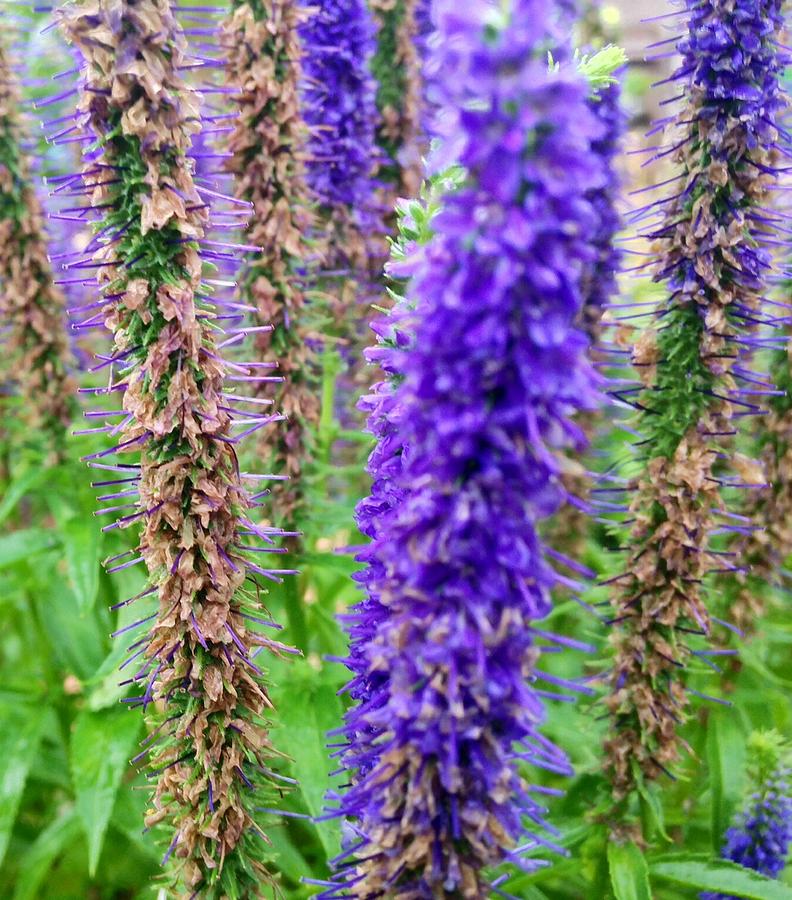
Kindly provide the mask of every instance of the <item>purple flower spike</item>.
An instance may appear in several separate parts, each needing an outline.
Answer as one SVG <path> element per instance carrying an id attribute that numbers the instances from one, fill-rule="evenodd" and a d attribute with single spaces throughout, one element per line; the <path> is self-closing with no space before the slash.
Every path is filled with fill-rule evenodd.
<path id="1" fill-rule="evenodd" d="M 424 246 L 415 246 L 393 273 L 411 280 L 390 321 L 377 326 L 382 341 L 373 355 L 389 378 L 366 402 L 379 443 L 369 463 L 374 479 L 371 496 L 358 507 L 359 526 L 372 537 L 361 581 L 369 594 L 351 618 L 350 689 L 357 702 L 345 720 L 346 749 L 341 753 L 353 786 L 339 799 L 339 811 L 353 821 L 359 840 L 323 897 L 484 897 L 489 891 L 484 869 L 510 859 L 548 841 L 524 829 L 528 819 L 542 831 L 543 800 L 518 774 L 519 760 L 559 773 L 569 773 L 567 758 L 539 730 L 544 717 L 539 639 L 555 640 L 536 626 L 551 608 L 551 590 L 558 581 L 536 529 L 565 499 L 560 480 L 560 450 L 581 440 L 571 417 L 596 405 L 596 379 L 586 356 L 588 338 L 576 325 L 584 304 L 582 277 L 597 255 L 586 238 L 597 228 L 597 213 L 588 196 L 607 181 L 593 144 L 603 132 L 588 104 L 588 83 L 569 66 L 549 71 L 544 50 L 561 42 L 551 23 L 552 3 L 518 0 L 489 29 L 485 8 L 439 0 L 434 9 L 438 34 L 430 70 L 444 75 L 434 87 L 447 142 L 434 165 L 439 171 L 452 155 L 468 173 L 461 187 L 451 190 L 430 224 L 435 236 Z"/>
<path id="2" fill-rule="evenodd" d="M 603 126 L 603 134 L 595 143 L 595 151 L 600 154 L 606 164 L 607 180 L 603 185 L 592 191 L 589 197 L 598 214 L 598 226 L 591 240 L 597 250 L 597 259 L 590 269 L 584 284 L 585 296 L 583 326 L 593 340 L 597 339 L 599 331 L 598 325 L 604 308 L 616 292 L 616 279 L 621 265 L 622 253 L 614 243 L 614 238 L 622 226 L 621 217 L 617 208 L 617 201 L 620 195 L 620 180 L 614 164 L 626 126 L 626 117 L 621 107 L 621 83 L 614 81 L 591 96 L 590 102 L 592 110 Z"/>
<path id="3" fill-rule="evenodd" d="M 321 206 L 333 211 L 366 211 L 372 208 L 372 187 L 371 174 L 375 164 L 376 85 L 369 71 L 369 62 L 374 50 L 374 24 L 364 0 L 322 0 L 314 14 L 308 17 L 299 30 L 303 54 L 303 102 L 304 118 L 311 131 L 307 169 L 308 182 Z"/>
<path id="4" fill-rule="evenodd" d="M 781 0 L 689 0 L 679 10 L 682 35 L 672 39 L 682 60 L 670 80 L 682 107 L 655 126 L 651 159 L 671 158 L 674 173 L 654 187 L 668 191 L 630 214 L 641 238 L 652 242 L 654 257 L 637 268 L 653 267 L 653 279 L 664 286 L 662 298 L 632 350 L 633 371 L 619 381 L 612 396 L 636 410 L 638 472 L 613 483 L 628 500 L 629 533 L 621 541 L 628 549 L 623 566 L 607 580 L 613 591 L 614 659 L 608 705 L 612 725 L 604 749 L 614 797 L 613 826 L 618 838 L 640 839 L 634 801 L 645 784 L 668 774 L 687 747 L 680 732 L 690 707 L 687 664 L 713 652 L 699 649 L 710 635 L 711 574 L 741 580 L 754 560 L 736 548 L 725 552 L 712 545 L 721 514 L 731 515 L 732 488 L 762 491 L 767 481 L 760 465 L 734 452 L 732 440 L 741 418 L 761 412 L 761 402 L 775 390 L 753 367 L 756 348 L 773 344 L 759 330 L 782 321 L 764 303 L 773 268 L 766 212 L 785 148 L 779 146 L 778 114 L 786 105 L 780 78 L 787 59 L 779 40 L 784 24 Z M 624 360 L 624 342 L 619 338 L 602 350 Z"/>
<path id="5" fill-rule="evenodd" d="M 748 751 L 751 768 L 749 772 L 752 793 L 727 832 L 721 857 L 772 878 L 778 878 L 784 869 L 792 838 L 792 787 L 790 783 L 790 769 L 785 758 L 788 754 L 780 736 L 774 732 L 756 732 L 749 738 Z M 709 893 L 700 894 L 702 900 L 737 900 L 729 895 Z"/>

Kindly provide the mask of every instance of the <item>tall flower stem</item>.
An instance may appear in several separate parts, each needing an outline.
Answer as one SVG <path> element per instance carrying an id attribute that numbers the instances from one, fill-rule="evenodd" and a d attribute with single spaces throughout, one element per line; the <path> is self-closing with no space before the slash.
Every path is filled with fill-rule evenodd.
<path id="1" fill-rule="evenodd" d="M 277 358 L 285 383 L 275 393 L 275 404 L 287 418 L 287 425 L 278 434 L 263 432 L 258 450 L 266 465 L 293 478 L 298 475 L 308 456 L 308 432 L 319 418 L 318 377 L 310 340 L 318 335 L 308 318 L 310 305 L 304 284 L 307 269 L 315 265 L 317 249 L 308 244 L 313 222 L 305 173 L 308 133 L 300 108 L 301 54 L 297 31 L 308 13 L 289 0 L 233 0 L 231 15 L 223 25 L 223 42 L 226 50 L 228 83 L 236 90 L 240 113 L 229 141 L 228 170 L 234 174 L 236 195 L 253 206 L 247 236 L 251 243 L 263 248 L 248 261 L 242 283 L 242 297 L 256 308 L 259 324 L 273 326 L 273 331 L 260 334 L 256 349 L 261 356 Z M 273 484 L 273 510 L 279 521 L 292 524 L 299 517 L 300 491 L 286 483 Z"/>
<path id="2" fill-rule="evenodd" d="M 193 179 L 193 162 L 188 156 L 192 136 L 200 126 L 200 97 L 183 82 L 184 38 L 167 0 L 83 0 L 63 8 L 58 16 L 68 38 L 83 57 L 78 119 L 90 141 L 81 178 L 98 228 L 80 265 L 98 273 L 102 319 L 114 337 L 110 384 L 99 393 L 122 396 L 119 425 L 107 426 L 119 444 L 88 458 L 92 464 L 115 474 L 97 484 L 111 492 L 100 498 L 113 504 L 102 512 L 133 507 L 105 529 L 141 524 L 139 548 L 112 561 L 110 572 L 143 561 L 149 573 L 149 587 L 123 604 L 157 601 L 156 609 L 122 631 L 134 635 L 124 670 L 135 693 L 127 702 L 153 714 L 156 724 L 139 758 L 148 755 L 154 794 L 146 825 L 165 831 L 170 878 L 193 898 L 257 897 L 273 879 L 261 861 L 264 834 L 255 814 L 281 793 L 264 717 L 270 707 L 264 675 L 254 657 L 260 649 L 283 651 L 257 624 L 273 625 L 262 607 L 260 578 L 280 582 L 282 574 L 259 551 L 272 551 L 277 529 L 256 525 L 237 462 L 233 410 L 244 409 L 246 432 L 264 427 L 276 416 L 252 411 L 223 380 L 263 377 L 253 364 L 228 368 L 217 352 L 218 311 L 202 269 L 213 253 L 206 245 L 208 195 Z M 139 451 L 139 462 L 109 462 L 131 451 Z"/>
<path id="3" fill-rule="evenodd" d="M 3 349 L 2 377 L 12 384 L 17 383 L 23 394 L 28 427 L 43 429 L 53 450 L 59 455 L 63 454 L 66 431 L 76 412 L 76 385 L 70 373 L 72 363 L 66 331 L 65 298 L 55 282 L 47 253 L 48 244 L 41 206 L 31 181 L 30 166 L 23 149 L 23 124 L 20 112 L 20 96 L 8 50 L 0 39 L 0 320 L 8 332 Z"/>
<path id="4" fill-rule="evenodd" d="M 670 123 L 658 156 L 671 156 L 677 168 L 670 196 L 654 201 L 637 214 L 643 236 L 656 242 L 654 278 L 669 292 L 631 354 L 641 381 L 616 390 L 616 397 L 638 409 L 640 473 L 631 480 L 629 552 L 624 570 L 612 577 L 614 662 L 608 702 L 612 728 L 605 749 L 617 808 L 614 827 L 631 829 L 626 801 L 644 781 L 659 778 L 676 762 L 683 741 L 679 731 L 688 710 L 687 664 L 708 654 L 701 639 L 709 636 L 711 621 L 705 578 L 716 571 L 739 571 L 741 563 L 710 548 L 714 528 L 733 528 L 722 494 L 723 487 L 759 488 L 763 480 L 755 468 L 734 457 L 729 445 L 741 417 L 758 412 L 752 396 L 765 379 L 752 373 L 750 355 L 762 340 L 753 334 L 757 325 L 773 323 L 760 312 L 772 260 L 761 244 L 768 190 L 775 178 L 777 130 L 773 122 L 782 102 L 778 78 L 783 64 L 776 44 L 782 25 L 780 0 L 765 0 L 749 7 L 720 0 L 685 0 L 686 29 L 676 47 L 683 60 L 673 78 L 685 94 L 683 107 Z"/>
<path id="5" fill-rule="evenodd" d="M 452 141 L 445 144 L 466 172 L 429 221 L 421 203 L 408 204 L 401 226 L 432 235 L 424 247 L 414 247 L 394 273 L 409 279 L 395 317 L 377 326 L 384 341 L 374 354 L 389 378 L 367 401 L 378 440 L 370 465 L 374 479 L 371 497 L 358 508 L 360 526 L 373 537 L 361 579 L 367 594 L 350 621 L 353 707 L 346 718 L 343 757 L 352 784 L 338 801 L 358 837 L 324 896 L 485 898 L 492 890 L 486 870 L 542 844 L 543 803 L 521 774 L 518 760 L 559 773 L 570 772 L 564 753 L 540 734 L 544 713 L 540 649 L 544 641 L 565 643 L 538 624 L 551 608 L 551 590 L 560 580 L 538 535 L 538 524 L 563 502 L 559 456 L 563 446 L 582 441 L 571 416 L 596 402 L 595 377 L 586 356 L 587 339 L 575 323 L 582 309 L 582 272 L 595 256 L 586 239 L 597 219 L 586 192 L 604 182 L 603 164 L 591 146 L 602 130 L 587 104 L 588 84 L 572 65 L 548 69 L 547 51 L 564 43 L 543 0 L 516 0 L 499 8 L 440 1 L 434 7 L 438 35 L 432 71 L 442 73 L 435 88 Z M 562 692 L 575 685 L 548 676 Z"/>

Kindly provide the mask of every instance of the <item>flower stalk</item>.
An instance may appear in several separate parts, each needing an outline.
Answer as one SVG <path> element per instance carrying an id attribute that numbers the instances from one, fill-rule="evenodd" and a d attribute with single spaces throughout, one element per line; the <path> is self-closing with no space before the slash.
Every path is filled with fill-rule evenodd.
<path id="1" fill-rule="evenodd" d="M 680 730 L 690 703 L 686 669 L 691 660 L 706 659 L 711 620 L 705 577 L 718 571 L 739 572 L 743 563 L 711 548 L 712 532 L 736 528 L 723 501 L 723 488 L 759 489 L 765 480 L 758 466 L 733 454 L 729 444 L 741 417 L 757 413 L 756 386 L 765 380 L 752 372 L 750 353 L 763 342 L 754 333 L 758 324 L 773 324 L 760 312 L 772 260 L 762 244 L 764 207 L 776 173 L 778 131 L 773 121 L 783 102 L 778 79 L 784 62 L 776 42 L 782 26 L 781 2 L 769 0 L 753 5 L 715 0 L 685 0 L 686 29 L 676 46 L 683 60 L 671 80 L 680 84 L 686 99 L 680 112 L 671 118 L 658 157 L 671 156 L 676 167 L 670 195 L 650 203 L 636 214 L 644 238 L 655 242 L 654 280 L 666 286 L 667 296 L 631 352 L 640 380 L 614 390 L 616 398 L 638 410 L 640 473 L 628 481 L 630 529 L 625 570 L 607 580 L 613 587 L 613 669 L 607 703 L 612 724 L 605 751 L 615 800 L 614 827 L 632 829 L 625 803 L 641 784 L 669 772 L 684 745 Z M 609 345 L 621 357 L 623 346 Z"/>
<path id="2" fill-rule="evenodd" d="M 314 227 L 305 168 L 309 135 L 300 107 L 301 55 L 298 33 L 308 14 L 289 0 L 234 0 L 230 17 L 223 24 L 222 41 L 226 52 L 228 84 L 237 91 L 236 100 L 240 113 L 228 143 L 228 169 L 235 177 L 235 196 L 253 205 L 246 239 L 262 249 L 249 259 L 241 283 L 241 296 L 256 309 L 259 326 L 272 326 L 272 330 L 260 332 L 255 345 L 260 358 L 277 358 L 285 382 L 274 394 L 275 405 L 286 417 L 287 425 L 278 432 L 262 432 L 258 452 L 270 469 L 294 478 L 298 475 L 310 451 L 309 433 L 318 421 L 320 411 L 317 366 L 310 341 L 318 338 L 318 324 L 310 321 L 310 303 L 304 282 L 308 269 L 316 264 L 317 250 L 307 239 Z M 272 485 L 272 510 L 278 521 L 293 524 L 299 516 L 300 491 L 283 482 Z"/>
<path id="3" fill-rule="evenodd" d="M 423 177 L 421 161 L 422 122 L 424 110 L 422 64 L 423 45 L 420 39 L 422 32 L 427 29 L 429 4 L 424 0 L 371 0 L 370 5 L 378 25 L 376 51 L 372 61 L 372 70 L 378 84 L 376 103 L 381 117 L 378 133 L 379 144 L 385 157 L 378 176 L 390 186 L 396 196 L 413 197 L 417 195 Z"/>
<path id="4" fill-rule="evenodd" d="M 748 740 L 748 771 L 749 793 L 743 809 L 739 811 L 727 832 L 722 850 L 722 857 L 771 878 L 778 878 L 784 869 L 792 839 L 792 788 L 790 781 L 789 750 L 778 732 L 754 732 Z M 707 892 L 701 895 L 701 900 L 735 900 L 729 896 Z"/>
<path id="5" fill-rule="evenodd" d="M 358 522 L 374 541 L 364 554 L 366 597 L 351 617 L 350 690 L 357 701 L 346 717 L 343 757 L 352 785 L 338 800 L 357 837 L 323 896 L 484 898 L 492 889 L 486 869 L 508 860 L 530 867 L 520 855 L 546 841 L 539 835 L 545 812 L 537 792 L 522 779 L 518 760 L 561 774 L 571 771 L 563 753 L 542 735 L 544 675 L 538 665 L 542 643 L 581 645 L 546 633 L 539 623 L 551 607 L 551 590 L 563 577 L 553 569 L 536 529 L 562 502 L 559 453 L 582 437 L 571 421 L 574 412 L 596 404 L 595 378 L 587 358 L 587 339 L 576 323 L 583 306 L 582 275 L 595 256 L 586 239 L 597 217 L 586 193 L 604 182 L 603 164 L 591 146 L 602 130 L 587 104 L 588 83 L 571 65 L 548 70 L 545 54 L 562 41 L 543 2 L 516 0 L 492 18 L 487 10 L 437 2 L 438 37 L 432 71 L 455 74 L 435 87 L 465 175 L 442 199 L 440 211 L 409 203 L 401 227 L 434 234 L 424 246 L 414 246 L 393 273 L 409 280 L 394 315 L 378 326 L 382 342 L 374 355 L 388 377 L 366 402 L 378 443 L 369 465 L 374 478 L 371 496 L 358 508 Z M 556 691 L 575 690 L 577 685 L 548 675 Z M 564 177 L 556 178 L 550 160 L 564 159 Z M 444 170 L 442 153 L 434 168 Z"/>
<path id="6" fill-rule="evenodd" d="M 154 791 L 146 823 L 166 834 L 168 874 L 175 892 L 201 898 L 256 897 L 275 882 L 262 860 L 263 831 L 256 811 L 270 807 L 281 792 L 265 718 L 271 706 L 264 675 L 254 657 L 262 649 L 278 653 L 287 650 L 259 626 L 274 626 L 261 603 L 264 582 L 279 582 L 286 573 L 267 563 L 260 551 L 275 552 L 278 529 L 258 526 L 252 519 L 253 500 L 245 488 L 235 452 L 240 438 L 278 418 L 269 412 L 248 411 L 248 402 L 224 381 L 266 378 L 257 364 L 228 366 L 218 354 L 218 312 L 234 308 L 211 298 L 212 282 L 203 271 L 216 254 L 207 238 L 210 195 L 193 179 L 194 161 L 189 158 L 191 140 L 201 124 L 200 96 L 183 81 L 185 39 L 167 0 L 81 0 L 58 13 L 63 30 L 84 61 L 77 120 L 89 141 L 82 174 L 68 177 L 74 187 L 82 181 L 97 231 L 77 265 L 94 272 L 100 295 L 98 318 L 113 334 L 110 384 L 96 393 L 122 397 L 119 423 L 105 428 L 119 443 L 88 458 L 92 465 L 115 474 L 96 484 L 110 492 L 99 498 L 112 504 L 102 511 L 125 510 L 107 529 L 141 525 L 138 548 L 109 561 L 112 572 L 143 561 L 150 575 L 147 589 L 119 605 L 156 603 L 156 608 L 120 632 L 135 635 L 124 668 L 134 694 L 126 702 L 149 713 L 156 724 L 138 758 L 147 758 Z M 238 410 L 245 417 L 245 431 L 237 432 L 233 417 Z M 137 450 L 138 462 L 120 462 Z"/>

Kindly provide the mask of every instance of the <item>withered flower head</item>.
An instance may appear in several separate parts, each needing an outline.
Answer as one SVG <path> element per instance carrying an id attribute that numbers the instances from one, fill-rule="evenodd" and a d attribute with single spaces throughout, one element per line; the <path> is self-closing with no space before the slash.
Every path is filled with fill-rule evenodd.
<path id="1" fill-rule="evenodd" d="M 22 146 L 23 126 L 19 108 L 20 98 L 9 51 L 0 40 L 0 320 L 7 333 L 3 343 L 3 378 L 12 385 L 17 382 L 23 395 L 30 427 L 45 429 L 56 451 L 62 451 L 67 427 L 76 411 L 75 393 L 76 385 L 70 374 L 71 361 L 66 329 L 64 296 L 55 282 L 47 253 L 48 241 L 40 202 L 32 185 L 30 165 Z"/>
<path id="2" fill-rule="evenodd" d="M 256 308 L 261 325 L 273 325 L 273 331 L 262 334 L 256 344 L 259 354 L 277 359 L 285 382 L 275 395 L 276 404 L 287 418 L 287 425 L 276 434 L 265 432 L 261 435 L 260 454 L 267 465 L 293 477 L 299 473 L 308 455 L 308 427 L 319 420 L 319 403 L 311 341 L 318 336 L 308 319 L 309 306 L 302 280 L 315 252 L 307 239 L 313 224 L 306 183 L 305 160 L 308 132 L 300 108 L 299 86 L 301 77 L 298 29 L 308 13 L 289 0 L 234 0 L 230 17 L 223 23 L 222 40 L 226 52 L 228 84 L 235 89 L 240 113 L 227 147 L 233 155 L 228 161 L 228 171 L 234 174 L 236 196 L 253 204 L 247 235 L 251 243 L 262 249 L 249 259 L 242 281 L 242 296 Z M 299 489 L 277 484 L 273 486 L 273 513 L 283 522 L 293 523 L 299 507 Z"/>
<path id="3" fill-rule="evenodd" d="M 728 443 L 741 417 L 758 411 L 750 396 L 756 391 L 750 356 L 755 345 L 754 328 L 764 320 L 760 308 L 771 260 L 762 245 L 763 205 L 776 173 L 776 115 L 784 103 L 778 79 L 784 64 L 777 40 L 783 23 L 780 1 L 686 0 L 687 28 L 676 46 L 683 60 L 672 78 L 684 96 L 681 112 L 671 121 L 658 156 L 671 156 L 677 168 L 669 195 L 640 211 L 644 236 L 656 242 L 655 280 L 666 285 L 668 293 L 649 329 L 637 342 L 632 358 L 640 377 L 637 387 L 615 392 L 639 411 L 641 473 L 634 481 L 629 514 L 632 518 L 625 572 L 609 580 L 614 586 L 614 662 L 610 696 L 611 732 L 605 747 L 615 798 L 626 798 L 645 779 L 656 779 L 677 761 L 690 692 L 686 687 L 686 667 L 693 654 L 706 659 L 710 622 L 704 578 L 713 571 L 739 571 L 742 561 L 712 551 L 709 539 L 725 510 L 720 488 L 733 485 L 755 490 L 764 480 L 758 467 L 733 456 Z"/>
<path id="4" fill-rule="evenodd" d="M 279 583 L 282 573 L 265 562 L 278 530 L 255 525 L 237 461 L 234 410 L 243 409 L 248 431 L 263 428 L 274 416 L 246 410 L 248 401 L 223 384 L 229 370 L 217 352 L 217 305 L 210 300 L 211 284 L 202 275 L 210 192 L 195 181 L 189 153 L 192 135 L 200 128 L 200 97 L 183 82 L 184 40 L 168 0 L 81 0 L 58 13 L 64 32 L 84 59 L 78 121 L 96 140 L 88 145 L 82 177 L 98 229 L 86 252 L 102 292 L 101 317 L 114 338 L 111 384 L 98 393 L 122 396 L 121 422 L 111 428 L 119 444 L 90 458 L 93 465 L 118 473 L 99 485 L 114 487 L 102 499 L 132 509 L 106 528 L 141 524 L 138 550 L 115 560 L 112 570 L 145 561 L 151 585 L 130 603 L 155 595 L 158 609 L 121 631 L 134 633 L 128 681 L 140 691 L 127 702 L 152 711 L 157 725 L 145 744 L 155 791 L 146 824 L 166 828 L 171 875 L 194 897 L 257 896 L 272 879 L 260 861 L 263 835 L 254 813 L 280 791 L 264 718 L 270 705 L 263 674 L 254 658 L 263 647 L 276 653 L 286 649 L 265 635 L 257 625 L 273 625 L 261 610 L 259 577 Z M 230 380 L 259 379 L 261 368 L 254 364 L 231 367 Z M 127 451 L 139 451 L 139 462 L 103 462 Z"/>

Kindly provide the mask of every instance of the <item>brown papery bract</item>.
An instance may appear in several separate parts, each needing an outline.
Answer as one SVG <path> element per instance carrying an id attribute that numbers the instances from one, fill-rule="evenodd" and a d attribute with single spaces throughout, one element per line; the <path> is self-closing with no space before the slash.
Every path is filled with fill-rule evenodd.
<path id="1" fill-rule="evenodd" d="M 47 252 L 48 244 L 41 205 L 30 180 L 30 167 L 22 149 L 23 127 L 19 110 L 20 98 L 8 52 L 0 41 L 0 136 L 4 136 L 15 159 L 0 159 L 0 210 L 6 208 L 10 214 L 0 217 L 0 315 L 8 331 L 4 351 L 4 376 L 12 383 L 18 383 L 25 400 L 25 415 L 31 428 L 43 428 L 48 432 L 58 453 L 76 408 L 76 384 L 70 373 L 72 361 L 66 333 L 65 297 L 54 280 Z"/>
<path id="2" fill-rule="evenodd" d="M 235 195 L 254 204 L 246 238 L 263 251 L 251 259 L 243 278 L 245 298 L 256 307 L 259 323 L 273 326 L 273 332 L 257 336 L 257 351 L 264 359 L 276 354 L 285 382 L 275 393 L 275 405 L 287 418 L 286 426 L 277 433 L 261 432 L 259 455 L 280 472 L 297 477 L 307 457 L 307 426 L 319 420 L 319 399 L 315 373 L 316 363 L 307 341 L 316 338 L 306 320 L 308 302 L 300 278 L 311 263 L 309 258 L 321 250 L 309 247 L 306 237 L 313 225 L 305 177 L 304 161 L 307 133 L 299 106 L 300 52 L 297 29 L 306 14 L 288 0 L 262 0 L 263 16 L 259 19 L 251 4 L 239 4 L 223 26 L 223 43 L 226 50 L 228 83 L 238 90 L 236 100 L 241 112 L 227 146 L 233 155 L 227 168 L 235 177 Z M 298 492 L 286 483 L 273 485 L 273 514 L 279 522 L 293 523 L 299 502 Z"/>
<path id="3" fill-rule="evenodd" d="M 250 657 L 258 646 L 279 652 L 282 646 L 247 628 L 242 610 L 261 607 L 242 585 L 252 577 L 238 548 L 249 507 L 230 434 L 231 422 L 222 394 L 225 365 L 216 353 L 213 314 L 195 304 L 203 265 L 194 243 L 178 243 L 182 238 L 201 239 L 208 224 L 207 210 L 194 183 L 188 149 L 199 124 L 199 96 L 181 79 L 185 41 L 167 0 L 89 0 L 65 8 L 60 17 L 67 36 L 86 58 L 87 82 L 79 106 L 91 131 L 104 138 L 102 165 L 116 166 L 120 154 L 134 147 L 145 167 L 145 180 L 126 187 L 137 192 L 139 258 L 131 269 L 122 243 L 106 242 L 94 257 L 105 265 L 98 272 L 109 298 L 103 312 L 118 350 L 131 351 L 123 405 L 132 418 L 120 440 L 142 446 L 139 490 L 143 527 L 139 548 L 159 596 L 159 609 L 146 644 L 142 705 L 153 704 L 162 715 L 161 738 L 152 742 L 151 765 L 158 778 L 147 824 L 168 823 L 172 836 L 171 850 L 189 895 L 210 896 L 248 833 L 261 834 L 252 817 L 254 795 L 249 785 L 275 756 L 262 718 L 271 706 L 261 673 Z M 120 193 L 88 159 L 84 175 L 95 204 L 114 204 Z M 245 872 L 263 885 L 272 881 L 259 859 L 247 858 Z M 153 239 L 164 230 L 174 253 L 162 273 L 162 242 Z M 258 896 L 260 887 L 242 887 L 245 896 Z M 142 330 L 148 336 L 142 347 L 134 344 Z"/>

